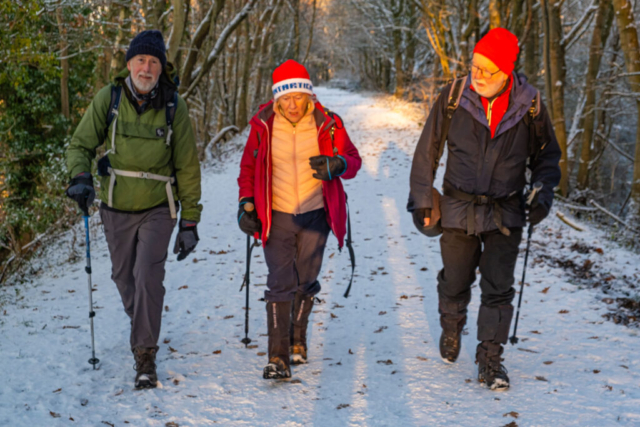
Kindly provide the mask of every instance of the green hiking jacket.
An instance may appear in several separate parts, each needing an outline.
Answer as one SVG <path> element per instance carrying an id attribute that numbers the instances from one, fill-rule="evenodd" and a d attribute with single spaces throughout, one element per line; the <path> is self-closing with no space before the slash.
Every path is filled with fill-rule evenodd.
<path id="1" fill-rule="evenodd" d="M 112 128 L 116 122 L 116 154 L 109 152 L 109 160 L 113 168 L 128 171 L 141 171 L 166 176 L 176 175 L 176 185 L 172 186 L 174 199 L 180 201 L 182 209 L 181 218 L 199 223 L 202 207 L 199 203 L 201 196 L 201 174 L 195 141 L 185 101 L 179 97 L 174 120 L 170 149 L 166 144 L 167 127 L 165 107 L 159 110 L 149 107 L 140 115 L 127 97 L 125 80 L 129 73 L 126 69 L 116 77 L 114 84 L 123 86 L 118 118 L 112 122 L 105 135 L 107 114 L 111 99 L 111 85 L 106 86 L 98 92 L 84 115 L 73 136 L 66 153 L 67 167 L 71 178 L 82 172 L 89 172 L 98 146 L 106 142 L 106 151 L 111 150 L 111 136 Z M 113 192 L 112 208 L 124 211 L 139 211 L 151 208 L 168 202 L 166 183 L 155 180 L 118 176 Z M 106 205 L 108 201 L 109 176 L 101 176 L 99 197 Z M 169 63 L 165 71 L 169 76 L 173 68 Z"/>

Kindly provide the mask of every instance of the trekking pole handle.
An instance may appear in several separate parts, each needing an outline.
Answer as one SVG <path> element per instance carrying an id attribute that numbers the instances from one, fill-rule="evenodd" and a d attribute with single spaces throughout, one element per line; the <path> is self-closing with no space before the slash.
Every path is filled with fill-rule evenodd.
<path id="1" fill-rule="evenodd" d="M 255 210 L 255 207 L 253 203 L 249 202 L 248 201 L 245 205 L 244 203 L 244 210 L 247 212 L 251 212 Z"/>
<path id="2" fill-rule="evenodd" d="M 526 202 L 527 206 L 531 206 L 536 195 L 538 193 L 542 190 L 543 186 L 543 184 L 541 181 L 537 181 L 537 182 L 533 184 L 530 192 L 528 197 L 527 198 Z"/>

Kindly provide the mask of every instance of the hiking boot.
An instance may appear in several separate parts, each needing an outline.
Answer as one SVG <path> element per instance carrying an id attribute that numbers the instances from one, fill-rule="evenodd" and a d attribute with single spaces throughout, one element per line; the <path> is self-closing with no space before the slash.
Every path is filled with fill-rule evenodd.
<path id="1" fill-rule="evenodd" d="M 290 356 L 289 352 L 291 316 L 292 301 L 286 301 L 284 302 L 267 302 L 266 308 L 267 314 L 268 338 L 268 350 L 269 364 L 265 367 L 263 375 L 264 379 L 281 378 L 288 378 L 291 376 L 290 367 Z"/>
<path id="2" fill-rule="evenodd" d="M 502 345 L 487 341 L 483 341 L 478 345 L 476 355 L 476 362 L 478 365 L 478 381 L 486 384 L 488 388 L 494 391 L 504 391 L 508 389 L 510 385 L 508 375 L 507 377 L 508 370 L 501 364 L 502 360 L 501 356 L 504 350 Z"/>
<path id="3" fill-rule="evenodd" d="M 466 323 L 467 315 L 466 317 L 468 300 L 458 302 L 454 302 L 443 296 L 439 296 L 439 305 L 440 321 L 442 328 L 439 344 L 439 348 L 442 360 L 446 363 L 455 363 L 461 351 L 461 333 Z"/>
<path id="4" fill-rule="evenodd" d="M 157 385 L 157 377 L 155 360 L 156 356 L 157 348 L 149 348 L 137 347 L 133 349 L 135 364 L 134 368 L 137 373 L 135 379 L 135 389 L 155 388 Z"/>
<path id="5" fill-rule="evenodd" d="M 283 360 L 278 357 L 270 358 L 268 365 L 264 368 L 263 373 L 263 379 L 285 379 L 291 377 L 291 373 L 290 368 Z"/>
<path id="6" fill-rule="evenodd" d="M 307 350 L 303 345 L 299 344 L 294 344 L 291 348 L 290 352 L 291 354 L 291 364 L 298 365 L 307 363 Z"/>
<path id="7" fill-rule="evenodd" d="M 310 314 L 314 304 L 314 296 L 305 296 L 298 292 L 295 297 L 292 314 L 292 323 L 291 346 L 290 352 L 291 354 L 291 363 L 295 365 L 299 364 L 303 364 L 307 362 L 307 332 Z"/>

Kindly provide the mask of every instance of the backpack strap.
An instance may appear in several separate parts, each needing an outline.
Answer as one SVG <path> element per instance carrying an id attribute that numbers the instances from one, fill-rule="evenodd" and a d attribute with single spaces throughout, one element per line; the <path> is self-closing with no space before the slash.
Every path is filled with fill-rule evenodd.
<path id="1" fill-rule="evenodd" d="M 168 129 L 166 139 L 166 144 L 168 147 L 170 146 L 171 138 L 173 132 L 172 127 L 176 112 L 178 104 L 178 95 L 177 91 L 173 93 L 173 97 L 171 101 L 167 102 L 166 107 L 166 112 L 165 110 L 167 127 Z"/>
<path id="2" fill-rule="evenodd" d="M 116 85 L 111 85 L 111 94 L 110 103 L 108 111 L 106 120 L 105 133 L 105 137 L 107 137 L 109 128 L 113 121 L 113 125 L 111 139 L 111 152 L 116 153 L 115 139 L 116 133 L 117 121 L 117 117 L 119 113 L 119 107 L 121 102 L 122 94 L 122 86 Z"/>
<path id="3" fill-rule="evenodd" d="M 544 124 L 541 120 L 537 120 L 540 114 L 540 91 L 536 91 L 536 95 L 532 100 L 532 104 L 526 116 L 528 121 L 529 131 L 529 142 L 530 164 L 536 160 L 546 145 L 543 141 L 543 130 Z"/>
<path id="4" fill-rule="evenodd" d="M 452 84 L 449 92 L 447 110 L 441 128 L 441 135 L 437 149 L 437 155 L 434 161 L 433 176 L 435 177 L 439 164 L 440 158 L 442 157 L 446 140 L 447 140 L 450 124 L 454 113 L 458 107 L 468 76 L 456 79 Z"/>

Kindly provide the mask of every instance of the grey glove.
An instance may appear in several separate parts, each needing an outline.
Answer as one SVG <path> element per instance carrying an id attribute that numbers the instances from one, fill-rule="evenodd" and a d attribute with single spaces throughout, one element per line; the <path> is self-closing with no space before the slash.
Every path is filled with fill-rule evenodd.
<path id="1" fill-rule="evenodd" d="M 195 248 L 199 239 L 197 231 L 197 222 L 181 219 L 179 226 L 179 231 L 175 241 L 173 253 L 178 255 L 177 260 L 180 261 L 184 260 Z"/>

